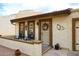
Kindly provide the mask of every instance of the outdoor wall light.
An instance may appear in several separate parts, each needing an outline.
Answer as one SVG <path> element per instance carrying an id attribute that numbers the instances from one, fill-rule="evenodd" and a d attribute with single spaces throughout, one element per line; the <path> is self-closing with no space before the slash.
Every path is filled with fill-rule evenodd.
<path id="1" fill-rule="evenodd" d="M 16 22 L 12 23 L 14 25 L 17 23 L 14 23 Z"/>
<path id="2" fill-rule="evenodd" d="M 38 20 L 37 25 L 39 25 L 39 21 Z"/>

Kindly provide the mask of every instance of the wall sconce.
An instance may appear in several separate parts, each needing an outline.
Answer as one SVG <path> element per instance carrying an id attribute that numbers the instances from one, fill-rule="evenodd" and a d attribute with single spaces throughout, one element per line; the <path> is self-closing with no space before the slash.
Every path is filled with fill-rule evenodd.
<path id="1" fill-rule="evenodd" d="M 39 21 L 38 20 L 37 25 L 39 25 Z"/>
<path id="2" fill-rule="evenodd" d="M 17 23 L 12 23 L 14 25 Z"/>

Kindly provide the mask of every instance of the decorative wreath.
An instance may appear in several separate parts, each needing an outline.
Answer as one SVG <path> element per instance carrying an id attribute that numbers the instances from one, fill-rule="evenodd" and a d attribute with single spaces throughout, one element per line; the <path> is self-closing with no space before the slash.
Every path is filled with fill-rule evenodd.
<path id="1" fill-rule="evenodd" d="M 43 31 L 44 30 L 47 30 L 48 28 L 48 24 L 44 23 L 42 26 Z"/>

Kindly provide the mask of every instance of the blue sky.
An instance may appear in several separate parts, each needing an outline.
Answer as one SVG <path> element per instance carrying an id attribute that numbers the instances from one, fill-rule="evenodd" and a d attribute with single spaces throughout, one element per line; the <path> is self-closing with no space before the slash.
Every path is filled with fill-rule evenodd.
<path id="1" fill-rule="evenodd" d="M 40 12 L 49 12 L 53 11 L 58 10 L 69 8 L 79 8 L 79 0 L 4 0 L 0 1 L 0 14 L 1 16 L 6 15 L 14 14 L 20 11 L 21 10 L 34 10 Z"/>

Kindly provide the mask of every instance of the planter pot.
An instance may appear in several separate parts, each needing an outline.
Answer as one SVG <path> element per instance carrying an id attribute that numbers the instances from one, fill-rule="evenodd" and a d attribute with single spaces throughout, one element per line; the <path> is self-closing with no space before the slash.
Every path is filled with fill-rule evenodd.
<path id="1" fill-rule="evenodd" d="M 57 43 L 55 46 L 55 50 L 59 50 L 60 49 L 60 45 Z"/>
<path id="2" fill-rule="evenodd" d="M 18 48 L 15 52 L 15 56 L 20 56 L 21 54 L 21 52 Z"/>

